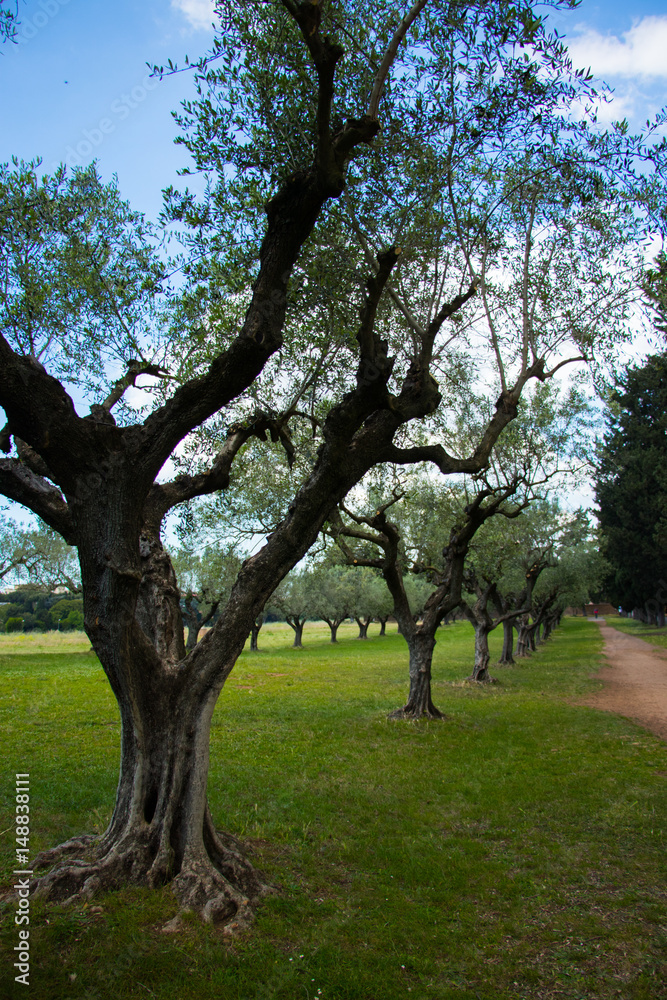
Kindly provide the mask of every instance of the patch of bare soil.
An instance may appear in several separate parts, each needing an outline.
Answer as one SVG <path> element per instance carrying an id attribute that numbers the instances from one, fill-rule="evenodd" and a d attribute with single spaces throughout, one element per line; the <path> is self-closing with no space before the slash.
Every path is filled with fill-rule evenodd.
<path id="1" fill-rule="evenodd" d="M 604 653 L 608 664 L 596 676 L 605 683 L 603 689 L 583 700 L 581 704 L 615 713 L 631 719 L 667 741 L 667 652 L 640 639 L 620 632 L 598 619 L 604 643 Z"/>

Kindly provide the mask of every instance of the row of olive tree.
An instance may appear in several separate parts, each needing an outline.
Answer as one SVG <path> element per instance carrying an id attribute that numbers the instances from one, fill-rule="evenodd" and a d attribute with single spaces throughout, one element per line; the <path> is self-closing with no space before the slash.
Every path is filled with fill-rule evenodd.
<path id="1" fill-rule="evenodd" d="M 367 639 L 369 626 L 374 620 L 380 624 L 380 635 L 384 635 L 387 623 L 393 612 L 393 603 L 380 574 L 364 567 L 346 567 L 341 565 L 321 563 L 310 569 L 290 574 L 271 597 L 268 611 L 274 611 L 295 630 L 294 646 L 301 647 L 304 623 L 308 620 L 321 620 L 329 626 L 332 644 L 337 642 L 337 630 L 346 619 L 353 619 L 358 627 L 358 639 Z M 412 613 L 415 618 L 421 617 L 428 589 L 424 582 L 410 577 L 405 583 L 410 595 Z"/>
<path id="2" fill-rule="evenodd" d="M 438 627 L 450 614 L 463 613 L 475 627 L 476 653 L 471 680 L 489 681 L 488 633 L 502 623 L 505 637 L 504 662 L 512 660 L 514 622 L 519 632 L 518 654 L 525 654 L 538 625 L 536 585 L 541 573 L 568 549 L 584 543 L 585 529 L 577 535 L 568 518 L 548 496 L 578 482 L 587 439 L 589 405 L 577 391 L 558 392 L 546 386 L 528 396 L 514 422 L 493 449 L 487 471 L 467 480 L 441 481 L 425 471 L 403 472 L 396 469 L 368 478 L 366 491 L 357 491 L 354 504 L 348 499 L 331 515 L 327 534 L 334 539 L 349 564 L 371 567 L 383 577 L 391 595 L 394 614 L 408 647 L 410 687 L 406 703 L 394 717 L 441 717 L 431 697 L 431 668 Z M 474 399 L 467 408 L 465 424 L 449 432 L 460 448 L 464 450 L 476 410 L 479 423 L 484 420 L 484 403 Z M 419 618 L 413 614 L 405 581 L 416 576 L 427 590 Z M 556 595 L 542 607 L 542 618 L 556 601 Z"/>

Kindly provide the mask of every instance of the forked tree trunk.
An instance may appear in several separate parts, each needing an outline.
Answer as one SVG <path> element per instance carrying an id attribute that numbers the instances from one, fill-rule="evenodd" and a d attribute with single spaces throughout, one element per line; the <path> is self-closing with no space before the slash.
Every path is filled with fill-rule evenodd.
<path id="1" fill-rule="evenodd" d="M 367 633 L 369 625 L 372 621 L 372 618 L 368 618 L 365 622 L 362 618 L 355 617 L 355 620 L 359 628 L 359 633 L 357 638 L 364 640 L 368 638 Z"/>
<path id="2" fill-rule="evenodd" d="M 287 622 L 294 631 L 294 635 L 293 648 L 302 648 L 302 637 L 305 621 L 300 621 L 299 619 L 291 618 L 286 618 Z"/>
<path id="3" fill-rule="evenodd" d="M 498 662 L 503 665 L 510 665 L 515 663 L 513 654 L 514 638 L 514 623 L 511 621 L 505 621 L 502 623 L 503 629 L 503 643 L 501 656 Z"/>
<path id="4" fill-rule="evenodd" d="M 92 898 L 96 893 L 125 884 L 154 887 L 170 883 L 181 908 L 198 912 L 206 922 L 223 922 L 229 932 L 248 925 L 254 902 L 268 892 L 233 837 L 216 832 L 206 801 L 211 717 L 225 678 L 243 647 L 248 631 L 241 622 L 229 631 L 228 666 L 214 686 L 182 670 L 183 630 L 179 605 L 171 588 L 173 570 L 157 536 L 141 545 L 141 566 L 133 566 L 131 550 L 117 549 L 116 564 L 126 558 L 127 572 L 109 571 L 105 533 L 108 529 L 101 512 L 99 524 L 86 525 L 97 542 L 90 545 L 92 568 L 82 559 L 83 582 L 93 570 L 103 585 L 84 588 L 84 609 L 88 633 L 103 663 L 119 706 L 121 721 L 120 775 L 114 812 L 106 832 L 100 837 L 79 837 L 37 856 L 33 867 L 55 866 L 33 883 L 35 897 L 59 901 Z M 135 619 L 135 599 L 139 576 L 141 581 Z"/>
<path id="5" fill-rule="evenodd" d="M 338 644 L 337 635 L 337 631 L 340 626 L 345 619 L 321 618 L 328 626 L 330 630 L 330 642 Z"/>
<path id="6" fill-rule="evenodd" d="M 379 636 L 384 636 L 386 633 L 386 626 L 388 619 L 387 617 L 379 617 L 378 620 L 380 624 L 380 629 Z"/>
<path id="7" fill-rule="evenodd" d="M 261 428 L 235 426 L 229 429 L 206 486 L 197 474 L 156 485 L 155 476 L 185 436 L 245 393 L 280 347 L 287 306 L 286 283 L 325 203 L 342 192 L 348 160 L 357 145 L 370 142 L 381 127 L 374 117 L 350 120 L 331 142 L 325 136 L 339 47 L 319 34 L 319 4 L 289 4 L 290 13 L 318 59 L 320 116 L 317 159 L 311 168 L 292 175 L 267 204 L 267 219 L 251 301 L 240 333 L 200 376 L 181 385 L 140 424 L 125 428 L 116 425 L 107 405 L 95 405 L 88 419 L 80 419 L 64 390 L 0 339 L 2 404 L 12 431 L 34 444 L 56 486 L 19 476 L 12 459 L 5 471 L 12 484 L 60 533 L 75 540 L 81 564 L 86 631 L 100 659 L 121 711 L 121 770 L 116 805 L 109 828 L 101 838 L 79 838 L 43 854 L 34 865 L 62 862 L 32 885 L 37 896 L 70 900 L 92 897 L 98 890 L 129 884 L 153 886 L 170 882 L 182 906 L 231 927 L 244 925 L 254 899 L 267 891 L 232 839 L 215 833 L 206 801 L 210 722 L 217 697 L 271 593 L 309 549 L 332 510 L 377 462 L 404 422 L 434 413 L 441 399 L 436 383 L 414 364 L 402 384 L 408 407 L 389 407 L 388 381 L 395 363 L 374 328 L 377 306 L 398 254 L 393 248 L 378 256 L 379 270 L 369 281 L 358 338 L 361 364 L 355 387 L 328 414 L 316 462 L 284 518 L 258 552 L 244 561 L 220 621 L 186 658 L 173 569 L 157 567 L 156 587 L 152 587 L 139 536 L 149 521 L 159 549 L 159 528 L 165 515 L 178 504 L 222 487 L 238 449 Z M 496 433 L 514 417 L 514 395 L 505 391 L 496 407 Z M 295 622 L 295 645 L 299 645 L 303 622 Z M 375 373 L 366 381 L 364 367 Z M 472 463 L 483 468 L 486 457 Z"/>
<path id="8" fill-rule="evenodd" d="M 407 640 L 409 651 L 409 667 L 410 683 L 408 700 L 403 708 L 391 713 L 389 718 L 403 719 L 408 718 L 416 719 L 425 718 L 441 719 L 445 716 L 434 706 L 431 695 L 431 670 L 433 653 L 436 642 L 433 636 L 416 633 Z"/>

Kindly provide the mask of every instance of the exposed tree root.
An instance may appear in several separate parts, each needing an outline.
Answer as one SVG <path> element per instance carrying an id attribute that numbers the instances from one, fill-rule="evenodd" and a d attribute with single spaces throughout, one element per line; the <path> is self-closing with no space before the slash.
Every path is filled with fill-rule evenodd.
<path id="1" fill-rule="evenodd" d="M 46 874 L 31 881 L 31 895 L 37 898 L 68 905 L 81 901 L 90 901 L 97 893 L 118 887 L 123 873 L 117 859 L 107 861 L 90 858 L 73 858 L 57 862 Z M 36 868 L 39 858 L 33 863 Z"/>
<path id="2" fill-rule="evenodd" d="M 477 675 L 472 674 L 465 679 L 466 683 L 481 684 L 497 684 L 498 680 L 490 675 L 486 669 Z"/>
<path id="3" fill-rule="evenodd" d="M 409 704 L 390 713 L 387 718 L 391 720 L 417 720 L 422 719 L 443 720 L 447 718 L 445 714 L 441 712 L 431 703 L 425 708 L 414 706 Z"/>
<path id="4" fill-rule="evenodd" d="M 35 858 L 32 865 L 33 870 L 54 865 L 66 857 L 75 854 L 84 854 L 100 842 L 100 837 L 96 835 L 82 835 L 73 838 L 55 847 L 39 853 Z"/>
<path id="5" fill-rule="evenodd" d="M 205 922 L 222 926 L 223 934 L 235 934 L 251 925 L 257 901 L 275 890 L 263 882 L 244 854 L 242 846 L 233 836 L 216 831 L 207 811 L 204 829 L 204 846 L 185 854 L 176 873 L 171 873 L 160 855 L 156 856 L 141 836 L 122 838 L 114 844 L 105 843 L 104 837 L 86 836 L 76 838 L 39 854 L 33 862 L 33 870 L 50 866 L 50 870 L 30 881 L 31 896 L 64 905 L 90 901 L 98 893 L 117 889 L 125 885 L 156 886 L 169 883 L 179 904 L 180 912 L 194 912 Z M 181 925 L 179 915 L 163 929 L 167 931 L 177 931 Z"/>
<path id="6" fill-rule="evenodd" d="M 180 872 L 172 882 L 171 886 L 182 910 L 196 912 L 206 924 L 223 924 L 223 933 L 232 934 L 248 928 L 252 921 L 254 914 L 251 899 L 243 894 L 203 857 L 184 864 Z"/>

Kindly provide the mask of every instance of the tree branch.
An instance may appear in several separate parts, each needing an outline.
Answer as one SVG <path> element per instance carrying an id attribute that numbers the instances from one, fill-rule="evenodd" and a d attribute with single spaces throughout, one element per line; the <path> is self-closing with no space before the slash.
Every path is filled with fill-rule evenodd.
<path id="1" fill-rule="evenodd" d="M 430 364 L 434 342 L 437 335 L 445 321 L 461 309 L 463 305 L 476 295 L 478 287 L 477 279 L 474 279 L 468 289 L 454 297 L 451 301 L 444 304 L 429 325 L 425 335 L 422 339 L 422 348 L 420 356 L 421 363 L 426 366 Z"/>
<path id="2" fill-rule="evenodd" d="M 76 546 L 76 537 L 70 511 L 60 491 L 48 481 L 37 475 L 15 458 L 0 458 L 0 489 L 4 495 L 30 509 L 63 537 L 68 544 Z"/>
<path id="3" fill-rule="evenodd" d="M 0 333 L 0 404 L 5 410 L 8 420 L 8 427 L 5 438 L 10 434 L 30 445 L 44 460 L 55 475 L 72 477 L 73 466 L 72 455 L 85 452 L 88 444 L 86 423 L 76 414 L 73 402 L 59 381 L 48 374 L 43 365 L 29 356 L 22 356 L 15 352 Z M 58 443 L 67 440 L 69 448 L 63 449 Z"/>
<path id="4" fill-rule="evenodd" d="M 389 71 L 393 63 L 400 45 L 410 27 L 426 5 L 429 0 L 418 0 L 398 26 L 386 50 L 375 78 L 372 90 L 367 114 L 370 119 L 377 119 L 380 101 Z"/>
<path id="5" fill-rule="evenodd" d="M 274 441 L 281 440 L 287 452 L 289 462 L 293 457 L 294 449 L 285 426 L 285 418 L 277 418 L 258 410 L 245 425 L 237 424 L 229 428 L 226 439 L 210 468 L 202 472 L 191 475 L 180 475 L 170 482 L 153 485 L 146 503 L 146 520 L 157 528 L 168 511 L 178 504 L 197 497 L 228 488 L 231 468 L 238 453 L 244 444 L 255 435 L 264 441 L 268 431 Z"/>
<path id="6" fill-rule="evenodd" d="M 333 87 L 336 67 L 344 53 L 344 49 L 327 38 L 323 39 L 320 32 L 321 12 L 321 5 L 319 1 L 298 3 L 293 0 L 282 0 L 285 7 L 299 26 L 314 63 L 318 78 L 317 115 L 317 164 L 321 176 L 321 180 L 336 184 L 339 170 L 335 159 L 330 128 L 331 108 L 333 97 Z"/>
<path id="7" fill-rule="evenodd" d="M 99 407 L 91 406 L 91 413 L 99 409 L 109 412 L 130 387 L 134 387 L 138 376 L 144 374 L 162 378 L 170 378 L 169 374 L 159 366 L 145 361 L 133 359 L 128 364 L 128 371 L 122 378 L 115 382 L 109 394 Z"/>

